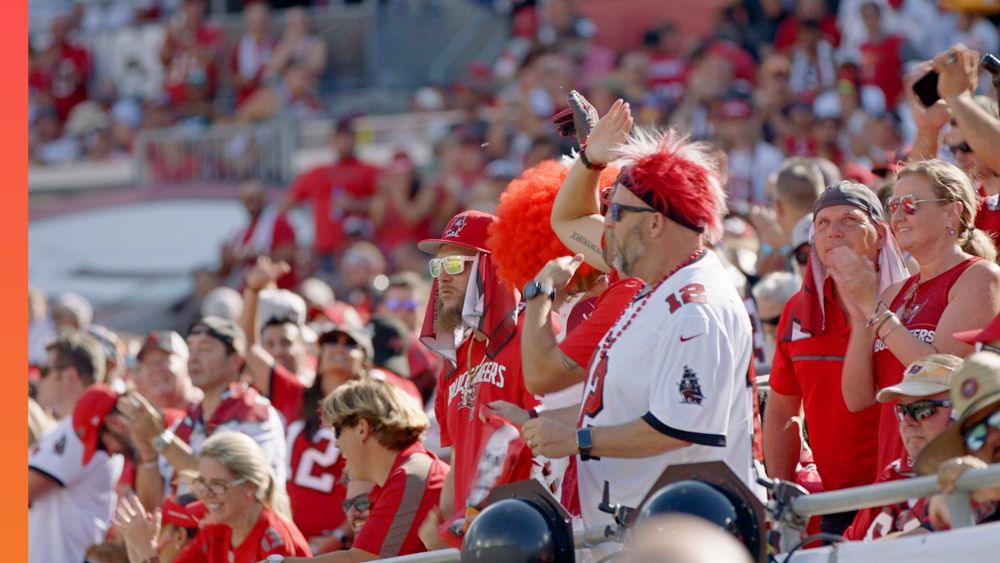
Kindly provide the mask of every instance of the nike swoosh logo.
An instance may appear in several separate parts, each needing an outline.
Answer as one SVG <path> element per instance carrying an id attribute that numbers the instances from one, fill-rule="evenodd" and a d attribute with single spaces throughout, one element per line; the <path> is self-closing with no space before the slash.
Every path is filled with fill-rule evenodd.
<path id="1" fill-rule="evenodd" d="M 689 337 L 686 338 L 682 336 L 680 338 L 680 342 L 686 342 L 701 335 L 697 335 Z"/>

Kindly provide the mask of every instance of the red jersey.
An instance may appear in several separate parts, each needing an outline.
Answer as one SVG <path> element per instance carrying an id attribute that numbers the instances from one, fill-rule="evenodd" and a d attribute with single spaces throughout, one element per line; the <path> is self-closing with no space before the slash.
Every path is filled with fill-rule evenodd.
<path id="1" fill-rule="evenodd" d="M 779 25 L 776 31 L 774 43 L 775 48 L 787 52 L 794 50 L 797 44 L 799 31 L 803 22 L 797 17 L 787 17 Z M 834 47 L 838 46 L 840 39 L 840 33 L 836 16 L 831 14 L 827 14 L 820 19 L 820 29 L 824 38 Z"/>
<path id="2" fill-rule="evenodd" d="M 841 376 L 851 325 L 834 298 L 832 279 L 824 284 L 825 334 L 810 336 L 800 330 L 799 319 L 793 318 L 808 295 L 801 289 L 786 303 L 777 328 L 778 340 L 771 368 L 770 385 L 773 392 L 789 396 L 801 396 L 814 459 L 825 490 L 833 490 L 872 483 L 877 476 L 878 424 L 881 409 L 877 405 L 856 414 L 848 410 L 842 395 Z"/>
<path id="3" fill-rule="evenodd" d="M 286 246 L 296 246 L 296 233 L 284 214 L 277 214 L 265 213 L 251 221 L 243 231 L 238 233 L 228 244 L 229 249 L 240 261 L 242 268 L 251 269 L 255 264 L 258 256 L 267 254 Z M 298 281 L 294 267 L 288 273 L 278 277 L 277 286 L 282 289 L 292 289 L 298 286 Z M 266 241 L 258 241 L 262 236 L 266 236 Z M 257 229 L 264 229 L 259 234 Z"/>
<path id="4" fill-rule="evenodd" d="M 361 161 L 354 157 L 349 157 L 333 164 L 317 167 L 305 173 L 295 180 L 290 189 L 291 201 L 298 203 L 307 200 L 311 202 L 314 219 L 315 234 L 314 250 L 319 254 L 329 254 L 340 249 L 344 241 L 342 224 L 346 217 L 364 215 L 355 210 L 345 208 L 348 197 L 363 202 L 369 200 L 375 195 L 378 169 Z M 353 202 L 352 206 L 356 208 L 358 202 Z"/>
<path id="5" fill-rule="evenodd" d="M 464 507 L 477 470 L 478 459 L 485 433 L 489 427 L 479 420 L 480 407 L 496 400 L 505 400 L 526 409 L 534 408 L 539 402 L 524 386 L 521 364 L 519 324 L 514 338 L 492 358 L 486 355 L 486 341 L 479 342 L 472 336 L 466 338 L 457 350 L 458 366 L 454 368 L 448 363 L 439 375 L 435 405 L 435 413 L 440 429 L 442 447 L 453 446 L 455 492 L 454 507 Z"/>
<path id="6" fill-rule="evenodd" d="M 591 357 L 603 337 L 619 318 L 645 284 L 642 280 L 635 278 L 624 278 L 622 279 L 613 279 L 606 289 L 598 298 L 593 310 L 588 318 L 578 324 L 566 337 L 560 345 L 562 352 L 580 366 L 586 369 L 589 365 Z"/>
<path id="7" fill-rule="evenodd" d="M 935 330 L 941 316 L 948 304 L 948 295 L 952 287 L 965 270 L 982 258 L 970 257 L 943 273 L 919 284 L 919 274 L 912 276 L 906 280 L 889 307 L 896 315 L 902 325 L 918 340 L 930 344 L 935 341 Z M 881 415 L 879 425 L 879 467 L 884 467 L 892 461 L 906 455 L 898 429 L 898 421 L 893 409 L 894 402 L 881 404 Z M 881 340 L 876 338 L 873 345 L 874 354 L 873 365 L 877 388 L 881 389 L 897 384 L 902 380 L 904 367 Z"/>
<path id="8" fill-rule="evenodd" d="M 323 425 L 309 437 L 304 430 L 305 424 L 301 419 L 288 424 L 287 441 L 290 449 L 288 478 L 286 488 L 290 501 L 295 524 L 307 538 L 329 535 L 346 520 L 340 504 L 346 497 L 346 487 L 342 481 L 345 464 L 338 448 L 333 430 Z"/>
<path id="9" fill-rule="evenodd" d="M 988 234 L 993 240 L 995 244 L 1000 242 L 1000 195 L 996 194 L 987 196 L 980 182 L 979 191 L 978 208 L 975 220 L 975 226 Z"/>
<path id="10" fill-rule="evenodd" d="M 163 87 L 173 106 L 183 105 L 187 99 L 188 79 L 203 72 L 209 94 L 214 93 L 217 79 L 217 59 L 223 43 L 224 36 L 221 30 L 208 24 L 202 24 L 195 33 L 193 46 L 186 45 L 183 41 L 177 38 L 172 30 L 167 31 L 162 50 L 167 56 Z"/>
<path id="11" fill-rule="evenodd" d="M 29 85 L 50 95 L 57 114 L 61 121 L 65 121 L 74 107 L 87 99 L 87 84 L 92 65 L 90 55 L 85 48 L 66 42 L 61 45 L 50 47 L 55 53 L 55 59 L 51 65 L 36 68 L 29 75 Z"/>
<path id="12" fill-rule="evenodd" d="M 438 505 L 444 482 L 449 470 L 448 465 L 427 450 L 418 441 L 398 453 L 385 483 L 381 486 L 376 486 L 369 494 L 371 505 L 369 516 L 354 540 L 353 547 L 386 558 L 424 552 L 426 548 L 419 538 L 418 532 L 429 511 Z"/>
<path id="13" fill-rule="evenodd" d="M 230 72 L 234 75 L 241 75 L 247 82 L 236 89 L 236 106 L 242 105 L 256 90 L 261 85 L 264 73 L 276 46 L 276 41 L 270 37 L 261 40 L 245 35 L 238 39 L 232 51 L 230 59 Z"/>
<path id="14" fill-rule="evenodd" d="M 271 371 L 269 390 L 271 403 L 284 418 L 287 426 L 292 422 L 301 418 L 305 387 L 298 379 L 295 374 L 276 361 Z"/>
<path id="15" fill-rule="evenodd" d="M 423 399 L 416 385 L 410 380 L 400 376 L 389 370 L 381 368 L 374 368 L 369 371 L 370 376 L 387 382 L 403 391 L 408 396 L 414 399 L 417 407 L 423 410 Z"/>
<path id="16" fill-rule="evenodd" d="M 240 545 L 233 547 L 231 541 L 231 529 L 226 524 L 207 524 L 201 528 L 193 541 L 175 559 L 175 563 L 224 563 L 261 561 L 271 554 L 308 557 L 312 555 L 307 542 L 295 525 L 287 521 L 264 506 L 256 523 L 250 533 Z"/>
<path id="17" fill-rule="evenodd" d="M 843 535 L 847 540 L 854 541 L 862 540 L 867 541 L 878 539 L 893 533 L 909 531 L 922 526 L 929 527 L 927 508 L 928 508 L 928 498 L 918 498 L 890 505 L 860 509 L 853 522 Z M 881 483 L 915 477 L 908 456 L 904 456 L 885 467 L 876 482 Z"/>
<path id="18" fill-rule="evenodd" d="M 902 64 L 901 49 L 905 41 L 901 36 L 888 36 L 877 42 L 865 42 L 859 48 L 861 55 L 862 84 L 871 84 L 880 88 L 884 93 L 886 100 L 886 107 L 895 107 L 902 92 Z"/>

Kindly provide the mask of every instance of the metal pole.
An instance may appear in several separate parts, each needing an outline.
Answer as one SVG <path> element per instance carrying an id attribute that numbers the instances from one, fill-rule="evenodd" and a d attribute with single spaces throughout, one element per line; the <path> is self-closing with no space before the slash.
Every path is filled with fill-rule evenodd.
<path id="1" fill-rule="evenodd" d="M 456 563 L 460 561 L 460 551 L 453 548 L 448 549 L 389 558 L 381 560 L 385 563 Z"/>
<path id="2" fill-rule="evenodd" d="M 936 475 L 914 478 L 798 497 L 792 500 L 792 511 L 803 517 L 835 513 L 873 506 L 880 506 L 903 501 L 913 498 L 928 497 L 940 493 Z M 956 483 L 956 490 L 965 492 L 982 488 L 1000 486 L 1000 464 L 993 464 L 986 468 L 966 471 Z"/>

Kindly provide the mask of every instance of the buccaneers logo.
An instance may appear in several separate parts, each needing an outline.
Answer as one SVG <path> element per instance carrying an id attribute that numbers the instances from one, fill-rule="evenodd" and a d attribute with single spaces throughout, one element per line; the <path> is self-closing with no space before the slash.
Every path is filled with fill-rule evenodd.
<path id="1" fill-rule="evenodd" d="M 687 366 L 684 366 L 681 382 L 679 384 L 679 391 L 682 397 L 682 403 L 689 404 L 700 405 L 705 398 L 701 390 L 699 382 L 696 373 Z"/>
<path id="2" fill-rule="evenodd" d="M 460 214 L 449 224 L 443 238 L 457 238 L 466 225 L 466 214 Z"/>
<path id="3" fill-rule="evenodd" d="M 594 418 L 603 410 L 603 392 L 604 382 L 607 372 L 608 358 L 606 354 L 602 354 L 599 358 L 586 388 L 586 393 L 581 414 L 581 422 L 584 416 Z"/>

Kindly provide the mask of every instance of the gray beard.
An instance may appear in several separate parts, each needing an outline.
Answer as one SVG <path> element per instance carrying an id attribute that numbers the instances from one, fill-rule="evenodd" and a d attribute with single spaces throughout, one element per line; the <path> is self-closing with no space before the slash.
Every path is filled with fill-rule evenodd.
<path id="1" fill-rule="evenodd" d="M 462 306 L 449 308 L 445 306 L 443 301 L 439 295 L 435 302 L 435 315 L 434 319 L 435 329 L 437 333 L 452 333 L 459 327 L 462 321 Z"/>

